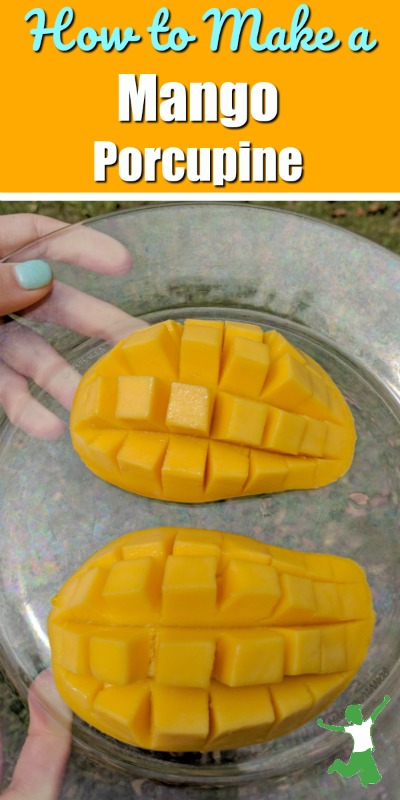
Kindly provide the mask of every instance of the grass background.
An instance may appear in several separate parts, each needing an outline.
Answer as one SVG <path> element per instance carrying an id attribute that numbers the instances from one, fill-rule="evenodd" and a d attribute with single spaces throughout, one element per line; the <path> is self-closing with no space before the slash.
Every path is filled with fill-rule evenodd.
<path id="1" fill-rule="evenodd" d="M 280 208 L 307 215 L 330 222 L 349 229 L 366 237 L 400 254 L 400 202 L 396 201 L 387 202 L 373 201 L 281 201 L 268 201 L 262 204 Z M 154 203 L 146 202 L 92 201 L 88 202 L 76 201 L 30 201 L 24 202 L 12 201 L 10 202 L 0 202 L 0 214 L 31 212 L 51 216 L 71 223 L 128 208 L 136 208 Z M 179 201 L 178 195 L 175 201 Z"/>

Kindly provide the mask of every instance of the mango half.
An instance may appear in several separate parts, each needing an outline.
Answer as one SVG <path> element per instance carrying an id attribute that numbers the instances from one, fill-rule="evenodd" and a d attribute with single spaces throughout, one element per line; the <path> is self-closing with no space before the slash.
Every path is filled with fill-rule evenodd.
<path id="1" fill-rule="evenodd" d="M 276 331 L 265 332 L 258 326 L 234 322 L 187 320 L 184 325 L 170 320 L 138 331 L 122 341 L 88 370 L 78 387 L 71 414 L 71 434 L 74 447 L 86 465 L 101 478 L 124 489 L 153 498 L 179 502 L 204 502 L 239 496 L 295 489 L 315 488 L 336 480 L 348 470 L 353 458 L 356 436 L 352 415 L 340 391 L 322 368 L 307 355 L 298 350 Z"/>
<path id="2" fill-rule="evenodd" d="M 69 578 L 53 601 L 49 629 L 54 677 L 60 694 L 78 716 L 105 733 L 132 745 L 163 751 L 202 751 L 233 748 L 258 743 L 286 734 L 320 713 L 349 683 L 365 657 L 373 630 L 374 615 L 370 591 L 363 570 L 352 560 L 331 555 L 303 553 L 261 543 L 241 535 L 185 528 L 158 528 L 126 534 L 100 550 Z"/>

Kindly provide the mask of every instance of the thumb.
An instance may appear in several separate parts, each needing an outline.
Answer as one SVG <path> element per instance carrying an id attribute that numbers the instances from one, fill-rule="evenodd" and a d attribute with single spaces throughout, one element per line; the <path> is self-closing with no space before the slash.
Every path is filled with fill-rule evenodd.
<path id="1" fill-rule="evenodd" d="M 53 277 L 51 269 L 47 262 L 40 260 L 32 260 L 16 264 L 0 263 L 0 315 L 8 314 L 25 308 L 38 302 L 51 291 L 53 283 Z"/>
<path id="2" fill-rule="evenodd" d="M 59 796 L 60 787 L 71 747 L 71 713 L 59 696 L 50 671 L 46 670 L 37 677 L 29 691 L 30 724 L 27 737 L 16 765 L 10 786 L 1 796 L 1 800 L 56 800 Z"/>

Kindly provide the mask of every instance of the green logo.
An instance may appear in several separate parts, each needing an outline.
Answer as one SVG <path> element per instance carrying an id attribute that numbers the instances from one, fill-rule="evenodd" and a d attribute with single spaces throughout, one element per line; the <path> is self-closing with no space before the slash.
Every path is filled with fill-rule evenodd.
<path id="1" fill-rule="evenodd" d="M 353 752 L 347 764 L 337 757 L 327 770 L 328 774 L 336 773 L 346 778 L 358 775 L 362 787 L 378 783 L 382 777 L 376 765 L 373 755 L 374 747 L 371 734 L 371 729 L 378 715 L 389 702 L 390 698 L 387 694 L 384 699 L 367 720 L 363 719 L 361 705 L 349 705 L 345 711 L 345 717 L 349 724 L 348 726 L 326 725 L 321 718 L 317 720 L 317 725 L 330 731 L 345 732 L 351 735 L 353 739 Z"/>

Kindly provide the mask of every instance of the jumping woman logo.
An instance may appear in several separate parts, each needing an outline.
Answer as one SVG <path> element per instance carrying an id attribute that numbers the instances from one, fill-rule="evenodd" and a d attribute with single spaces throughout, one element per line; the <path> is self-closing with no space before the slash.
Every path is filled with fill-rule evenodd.
<path id="1" fill-rule="evenodd" d="M 354 744 L 352 754 L 347 764 L 340 759 L 336 759 L 328 769 L 328 774 L 337 773 L 346 778 L 358 775 L 362 787 L 378 783 L 382 777 L 376 765 L 373 755 L 374 747 L 371 735 L 371 729 L 378 715 L 391 699 L 387 694 L 384 699 L 367 720 L 363 721 L 362 709 L 361 705 L 349 705 L 344 712 L 349 725 L 345 726 L 326 725 L 321 718 L 317 720 L 317 725 L 330 731 L 345 732 L 352 736 Z"/>

